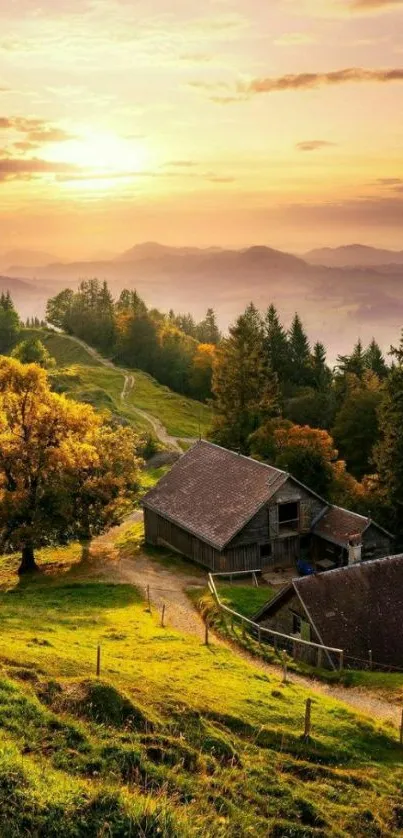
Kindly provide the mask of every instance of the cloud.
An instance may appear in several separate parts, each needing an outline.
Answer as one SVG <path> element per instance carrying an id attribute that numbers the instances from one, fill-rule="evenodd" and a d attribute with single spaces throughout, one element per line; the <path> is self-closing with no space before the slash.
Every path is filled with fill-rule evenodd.
<path id="1" fill-rule="evenodd" d="M 305 152 L 309 152 L 326 148 L 331 147 L 335 147 L 337 144 L 333 142 L 322 140 L 311 140 L 307 141 L 303 141 L 296 144 L 296 149 Z"/>
<path id="2" fill-rule="evenodd" d="M 188 84 L 192 87 L 209 92 L 211 100 L 222 105 L 233 102 L 247 100 L 255 95 L 294 90 L 309 90 L 325 86 L 332 86 L 353 83 L 386 83 L 403 81 L 403 68 L 371 69 L 355 67 L 335 71 L 291 74 L 275 77 L 268 77 L 254 78 L 247 81 L 238 81 L 235 85 L 235 89 L 226 83 L 207 83 L 195 81 Z"/>
<path id="3" fill-rule="evenodd" d="M 30 143 L 34 147 L 47 143 L 55 143 L 62 142 L 74 139 L 73 135 L 60 128 L 40 119 L 17 117 L 3 117 L 0 117 L 0 130 L 11 131 L 24 135 L 26 143 Z"/>
<path id="4" fill-rule="evenodd" d="M 396 81 L 403 81 L 403 68 L 377 69 L 353 68 L 348 68 L 329 72 L 291 74 L 278 77 L 256 78 L 248 82 L 238 82 L 237 87 L 237 92 L 242 95 L 249 96 L 261 93 L 267 93 L 290 90 L 305 90 L 325 86 L 329 86 L 350 83 L 360 83 L 367 82 L 386 83 Z"/>
<path id="5" fill-rule="evenodd" d="M 360 12 L 375 11 L 380 11 L 386 8 L 401 5 L 403 4 L 403 0 L 353 0 L 349 7 L 354 11 Z"/>
<path id="6" fill-rule="evenodd" d="M 73 173 L 77 171 L 77 167 L 69 164 L 48 161 L 37 158 L 27 159 L 8 157 L 2 157 L 0 160 L 0 182 L 11 180 L 29 180 L 35 176 L 39 176 L 44 174 Z"/>
<path id="7" fill-rule="evenodd" d="M 377 184 L 384 186 L 393 186 L 401 184 L 403 184 L 403 179 L 398 177 L 388 177 L 384 178 L 379 178 L 374 182 Z"/>

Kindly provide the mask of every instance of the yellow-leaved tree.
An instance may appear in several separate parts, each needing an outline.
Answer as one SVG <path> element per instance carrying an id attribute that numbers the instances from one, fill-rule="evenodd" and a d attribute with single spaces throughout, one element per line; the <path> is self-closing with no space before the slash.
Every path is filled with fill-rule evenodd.
<path id="1" fill-rule="evenodd" d="M 65 543 L 76 538 L 85 546 L 97 535 L 119 522 L 130 507 L 137 493 L 140 461 L 136 455 L 139 439 L 130 428 L 111 429 L 105 417 L 95 413 L 92 407 L 74 402 L 51 391 L 46 371 L 34 364 L 24 365 L 13 359 L 0 356 L 0 548 L 12 551 L 21 550 L 20 574 L 36 570 L 35 548 L 47 544 Z"/>

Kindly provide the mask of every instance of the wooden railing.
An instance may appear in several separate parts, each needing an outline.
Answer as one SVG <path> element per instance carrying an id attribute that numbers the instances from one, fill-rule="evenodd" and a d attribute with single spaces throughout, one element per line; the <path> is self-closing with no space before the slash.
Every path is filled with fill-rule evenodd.
<path id="1" fill-rule="evenodd" d="M 239 621 L 243 627 L 261 643 L 263 639 L 277 651 L 287 651 L 294 659 L 304 659 L 303 652 L 312 650 L 313 664 L 320 668 L 323 664 L 325 656 L 333 670 L 342 670 L 344 665 L 344 651 L 341 649 L 322 645 L 293 636 L 284 634 L 258 624 L 227 606 L 220 600 L 214 580 L 217 577 L 233 578 L 248 575 L 252 577 L 257 586 L 257 574 L 261 573 L 261 568 L 251 571 L 245 571 L 214 573 L 208 573 L 208 587 L 221 611 L 229 615 L 232 621 Z"/>

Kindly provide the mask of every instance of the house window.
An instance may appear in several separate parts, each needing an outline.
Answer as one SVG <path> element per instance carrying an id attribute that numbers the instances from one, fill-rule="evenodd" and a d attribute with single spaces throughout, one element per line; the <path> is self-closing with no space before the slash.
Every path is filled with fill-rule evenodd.
<path id="1" fill-rule="evenodd" d="M 300 635 L 301 633 L 301 628 L 302 618 L 295 614 L 292 615 L 293 619 L 293 624 L 292 633 Z"/>
<path id="2" fill-rule="evenodd" d="M 270 558 L 272 555 L 272 547 L 271 543 L 268 543 L 260 545 L 260 557 L 263 558 Z"/>
<path id="3" fill-rule="evenodd" d="M 299 636 L 302 640 L 311 641 L 311 633 L 310 626 L 309 622 L 305 620 L 295 613 L 292 613 L 292 623 L 293 627 L 292 630 L 292 634 Z"/>
<path id="4" fill-rule="evenodd" d="M 291 502 L 278 504 L 278 514 L 279 532 L 292 530 L 299 532 L 299 501 L 295 502 Z"/>

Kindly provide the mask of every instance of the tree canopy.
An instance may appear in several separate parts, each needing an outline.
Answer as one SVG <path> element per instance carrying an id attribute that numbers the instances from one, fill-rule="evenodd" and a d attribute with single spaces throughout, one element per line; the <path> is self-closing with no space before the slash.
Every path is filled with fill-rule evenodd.
<path id="1" fill-rule="evenodd" d="M 0 361 L 0 541 L 3 549 L 22 552 L 20 573 L 35 570 L 35 547 L 78 537 L 85 544 L 95 535 L 119 521 L 135 495 L 138 485 L 138 460 L 136 456 L 137 437 L 130 428 L 111 429 L 104 417 L 95 413 L 91 406 L 76 403 L 51 392 L 46 372 L 35 364 L 22 365 L 18 360 L 2 357 Z"/>

